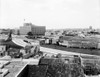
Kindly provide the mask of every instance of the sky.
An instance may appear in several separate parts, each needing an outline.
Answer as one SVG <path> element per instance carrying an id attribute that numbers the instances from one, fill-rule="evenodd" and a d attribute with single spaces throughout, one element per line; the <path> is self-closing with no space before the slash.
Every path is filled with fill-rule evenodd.
<path id="1" fill-rule="evenodd" d="M 20 28 L 18 27 L 23 26 L 23 23 L 28 22 L 30 22 L 36 25 L 41 26 L 46 26 L 47 29 L 57 29 L 74 28 L 89 28 L 87 27 L 92 26 L 94 28 L 100 28 L 100 0 L 0 0 L 0 28 Z"/>

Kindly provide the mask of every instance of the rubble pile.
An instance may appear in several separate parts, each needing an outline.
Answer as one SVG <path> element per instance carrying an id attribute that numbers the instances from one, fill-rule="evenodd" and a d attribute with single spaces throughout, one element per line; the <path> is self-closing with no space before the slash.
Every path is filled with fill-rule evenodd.
<path id="1" fill-rule="evenodd" d="M 83 69 L 85 74 L 88 75 L 99 75 L 100 73 L 100 61 L 99 60 L 95 60 L 91 59 L 93 60 L 85 60 L 83 64 L 84 64 L 83 68 L 84 67 Z"/>
<path id="2" fill-rule="evenodd" d="M 46 77 L 71 77 L 69 76 L 73 77 L 77 77 L 80 76 L 81 77 L 85 77 L 83 70 L 81 66 L 78 65 L 80 64 L 74 63 L 68 63 L 68 61 L 66 62 L 67 61 L 61 58 L 49 59 L 42 58 L 40 61 L 39 65 L 48 65 L 47 74 L 46 72 Z"/>
<path id="3" fill-rule="evenodd" d="M 81 59 L 80 57 L 76 56 L 72 57 L 74 58 L 70 58 L 66 57 L 68 58 L 62 58 L 61 56 L 57 58 L 56 57 L 54 58 L 50 57 L 52 58 L 43 57 L 41 58 L 38 65 L 29 65 L 28 70 L 29 74 L 28 72 L 28 77 L 36 76 L 37 77 L 98 77 L 100 73 L 100 68 L 99 64 L 100 66 L 100 61 L 91 59 L 92 60 L 88 59 L 90 60 L 86 59 Z"/>
<path id="4" fill-rule="evenodd" d="M 25 77 L 45 77 L 47 70 L 48 66 L 44 65 L 29 65 L 28 68 L 28 75 Z"/>

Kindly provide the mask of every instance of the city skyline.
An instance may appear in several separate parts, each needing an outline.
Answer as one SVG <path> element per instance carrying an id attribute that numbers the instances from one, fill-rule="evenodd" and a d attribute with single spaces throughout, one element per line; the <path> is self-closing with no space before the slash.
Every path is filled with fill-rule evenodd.
<path id="1" fill-rule="evenodd" d="M 20 28 L 18 27 L 23 26 L 23 23 L 26 22 L 30 22 L 36 25 L 42 26 L 46 26 L 47 29 L 57 29 L 74 28 L 89 28 L 87 27 L 92 26 L 94 28 L 100 28 L 100 4 L 99 0 L 0 0 L 0 28 Z M 25 18 L 25 21 L 24 20 Z"/>

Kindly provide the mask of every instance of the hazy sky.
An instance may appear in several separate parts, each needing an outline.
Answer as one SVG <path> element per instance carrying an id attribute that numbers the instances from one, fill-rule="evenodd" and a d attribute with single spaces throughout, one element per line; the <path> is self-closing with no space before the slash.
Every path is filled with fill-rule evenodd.
<path id="1" fill-rule="evenodd" d="M 73 28 L 88 28 L 90 25 L 94 27 L 92 28 L 100 28 L 100 0 L 0 0 L 0 28 L 18 28 L 18 27 L 23 25 L 25 18 L 25 22 L 32 22 L 33 24 L 42 26 L 42 25 L 47 27 L 47 29 L 56 29 Z"/>

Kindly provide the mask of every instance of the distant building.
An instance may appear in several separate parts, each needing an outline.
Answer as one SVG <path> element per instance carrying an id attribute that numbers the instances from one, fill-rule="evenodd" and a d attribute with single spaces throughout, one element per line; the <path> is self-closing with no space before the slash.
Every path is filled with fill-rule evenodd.
<path id="1" fill-rule="evenodd" d="M 13 34 L 17 35 L 19 30 L 17 29 L 13 29 L 12 32 Z"/>
<path id="2" fill-rule="evenodd" d="M 4 52 L 5 50 L 6 52 L 6 45 L 4 45 L 3 41 L 5 40 L 0 39 L 0 53 Z"/>
<path id="3" fill-rule="evenodd" d="M 46 28 L 44 27 L 46 26 L 38 26 L 34 25 L 31 23 L 24 23 L 24 26 L 21 26 L 19 30 L 21 35 L 25 35 L 29 32 L 32 32 L 33 35 L 45 35 Z"/>
<path id="4" fill-rule="evenodd" d="M 2 52 L 6 51 L 6 46 L 4 45 L 0 45 L 0 52 Z"/>
<path id="5" fill-rule="evenodd" d="M 93 29 L 92 26 L 89 26 L 89 29 L 92 30 Z"/>
<path id="6" fill-rule="evenodd" d="M 2 33 L 2 29 L 0 29 L 0 35 Z"/>
<path id="7" fill-rule="evenodd" d="M 0 34 L 10 34 L 8 33 L 12 30 L 10 29 L 1 29 L 0 32 Z"/>

